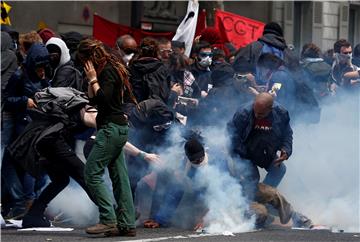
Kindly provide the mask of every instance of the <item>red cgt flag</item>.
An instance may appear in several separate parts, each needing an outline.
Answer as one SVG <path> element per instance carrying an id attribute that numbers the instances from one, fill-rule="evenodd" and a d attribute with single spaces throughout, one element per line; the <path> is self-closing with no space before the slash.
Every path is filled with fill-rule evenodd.
<path id="1" fill-rule="evenodd" d="M 261 22 L 238 15 L 232 13 L 219 10 L 215 10 L 215 27 L 219 32 L 225 42 L 230 42 L 238 48 L 245 46 L 261 37 L 262 35 L 265 24 Z"/>
<path id="2" fill-rule="evenodd" d="M 174 36 L 174 32 L 167 32 L 159 33 L 149 32 L 123 25 L 114 23 L 98 15 L 94 15 L 93 32 L 93 37 L 112 47 L 114 46 L 117 38 L 123 35 L 128 34 L 134 37 L 134 38 L 139 45 L 141 40 L 145 37 L 149 37 L 158 38 L 162 37 L 172 40 L 170 39 Z"/>

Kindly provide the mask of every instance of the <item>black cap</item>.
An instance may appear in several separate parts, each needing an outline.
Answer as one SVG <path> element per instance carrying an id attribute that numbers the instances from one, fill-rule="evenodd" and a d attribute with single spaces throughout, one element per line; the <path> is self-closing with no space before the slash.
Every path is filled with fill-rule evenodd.
<path id="1" fill-rule="evenodd" d="M 192 138 L 186 142 L 184 147 L 185 151 L 185 153 L 190 162 L 198 160 L 203 157 L 205 156 L 205 152 L 204 147 L 200 142 L 198 139 Z"/>

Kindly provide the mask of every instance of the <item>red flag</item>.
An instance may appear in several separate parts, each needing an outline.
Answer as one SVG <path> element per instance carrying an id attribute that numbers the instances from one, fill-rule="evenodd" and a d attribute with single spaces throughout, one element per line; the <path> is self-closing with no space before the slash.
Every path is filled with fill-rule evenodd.
<path id="1" fill-rule="evenodd" d="M 202 30 L 203 30 L 207 27 L 206 16 L 206 11 L 207 10 L 203 9 L 199 12 L 198 16 L 197 25 L 195 33 L 195 37 L 199 36 Z"/>
<path id="2" fill-rule="evenodd" d="M 216 10 L 215 13 L 215 28 L 218 30 L 222 37 L 226 42 L 230 42 L 234 44 L 238 48 L 245 46 L 261 37 L 262 35 L 265 24 L 261 22 L 238 15 L 224 11 Z"/>
<path id="3" fill-rule="evenodd" d="M 140 43 L 143 38 L 148 37 L 158 38 L 163 37 L 171 40 L 174 35 L 174 32 L 169 32 L 157 33 L 144 31 L 140 29 L 133 28 L 128 26 L 114 23 L 98 15 L 94 15 L 93 33 L 93 37 L 112 47 L 114 46 L 117 38 L 123 35 L 128 34 L 134 37 L 137 43 Z"/>

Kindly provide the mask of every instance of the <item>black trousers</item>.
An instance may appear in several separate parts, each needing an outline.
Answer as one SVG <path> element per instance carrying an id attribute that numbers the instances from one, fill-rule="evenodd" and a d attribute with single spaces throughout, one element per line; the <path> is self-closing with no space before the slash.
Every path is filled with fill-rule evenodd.
<path id="1" fill-rule="evenodd" d="M 50 201 L 56 197 L 70 182 L 70 177 L 74 179 L 86 192 L 91 200 L 93 200 L 85 184 L 84 175 L 84 163 L 78 158 L 73 150 L 62 135 L 54 137 L 50 137 L 43 139 L 38 146 L 39 153 L 47 159 L 43 166 L 51 181 L 48 185 L 42 192 L 37 200 L 33 205 L 29 212 L 33 212 L 39 214 L 43 213 Z"/>

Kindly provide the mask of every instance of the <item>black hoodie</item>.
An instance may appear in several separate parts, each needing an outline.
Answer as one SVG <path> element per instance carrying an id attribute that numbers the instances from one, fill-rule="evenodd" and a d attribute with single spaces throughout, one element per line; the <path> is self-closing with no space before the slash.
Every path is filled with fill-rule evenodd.
<path id="1" fill-rule="evenodd" d="M 148 99 L 160 99 L 166 103 L 170 94 L 171 89 L 170 86 L 169 73 L 168 69 L 165 64 L 158 59 L 154 58 L 146 57 L 133 61 L 129 68 L 130 70 L 130 79 L 133 89 L 134 94 L 138 102 Z"/>

